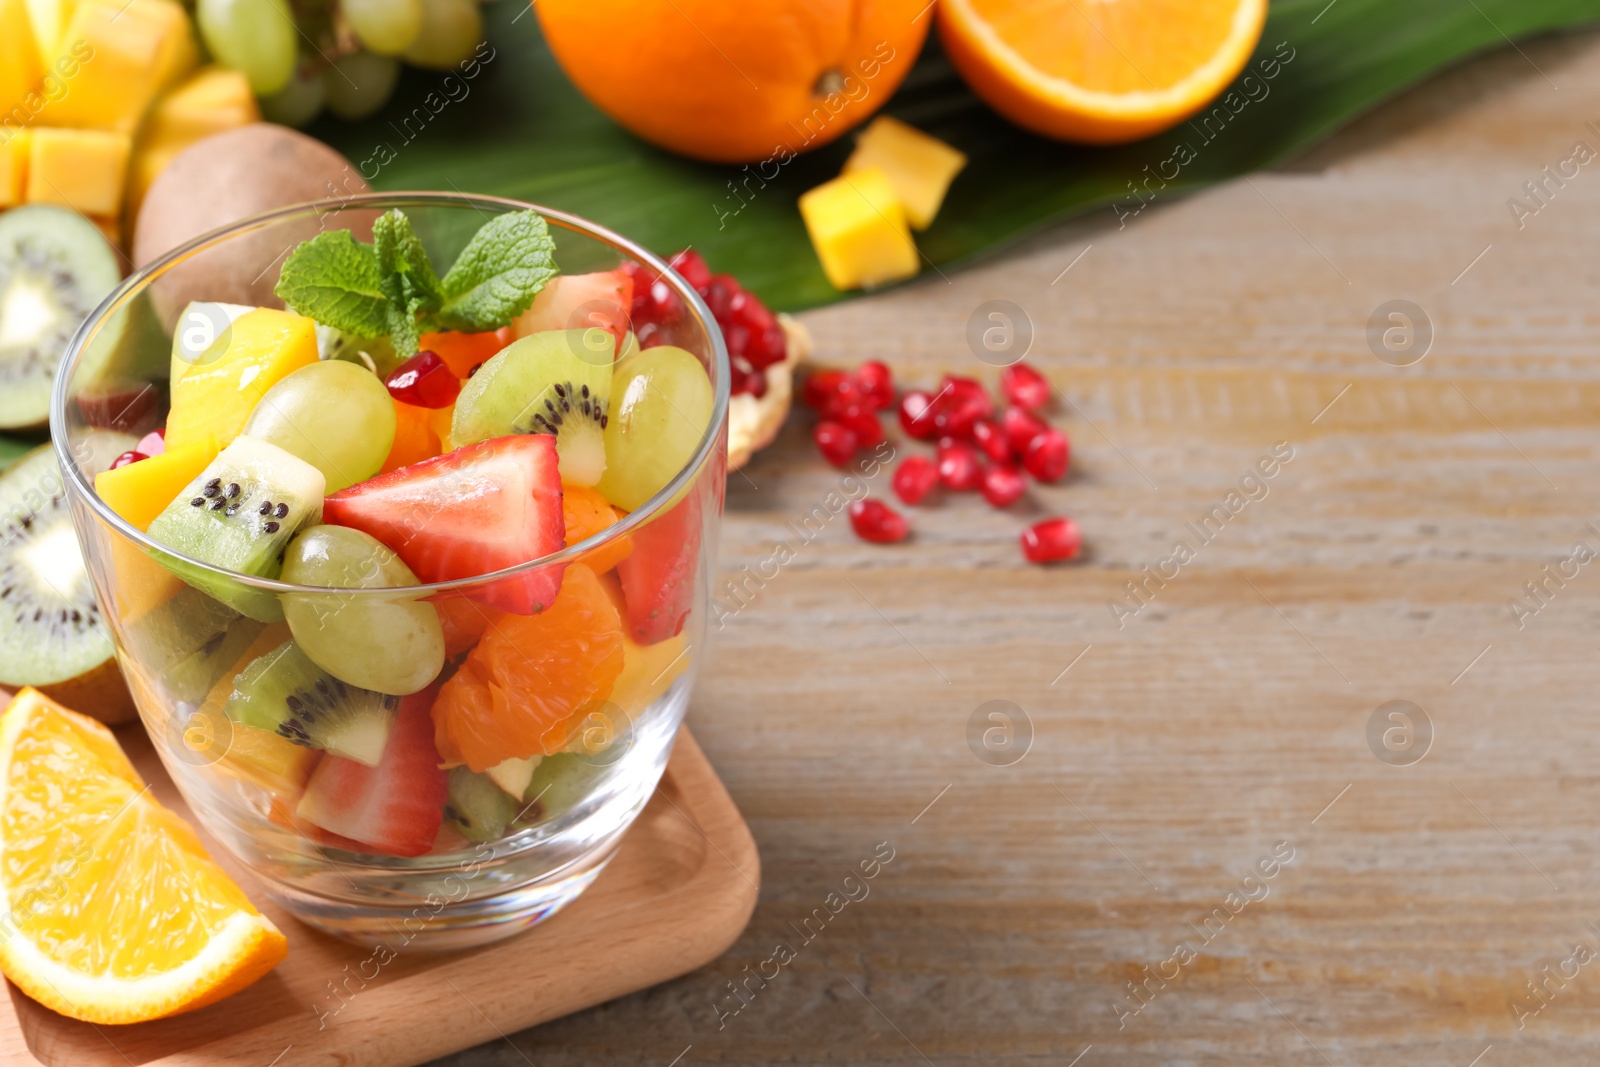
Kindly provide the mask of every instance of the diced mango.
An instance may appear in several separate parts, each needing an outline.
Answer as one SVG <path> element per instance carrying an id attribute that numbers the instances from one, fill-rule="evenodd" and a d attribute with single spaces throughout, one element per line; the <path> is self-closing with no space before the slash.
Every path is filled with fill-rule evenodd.
<path id="1" fill-rule="evenodd" d="M 101 472 L 95 476 L 95 491 L 111 509 L 141 532 L 198 476 L 221 450 L 215 438 L 205 438 L 119 468 Z"/>
<path id="2" fill-rule="evenodd" d="M 31 130 L 0 127 L 0 208 L 20 205 L 25 201 L 28 164 L 31 147 Z"/>
<path id="3" fill-rule="evenodd" d="M 26 5 L 24 0 L 0 0 L 0 117 L 19 125 L 31 117 L 33 109 L 24 104 L 31 94 L 36 96 L 44 71 Z M 14 109 L 22 111 L 20 116 L 11 115 Z"/>
<path id="4" fill-rule="evenodd" d="M 128 203 L 135 212 L 149 187 L 176 155 L 195 142 L 213 134 L 260 121 L 261 116 L 247 78 L 242 73 L 211 66 L 195 74 L 159 100 L 153 107 L 141 133 L 129 179 Z"/>
<path id="5" fill-rule="evenodd" d="M 121 209 L 131 144 L 129 134 L 102 130 L 35 128 L 32 133 L 25 200 L 31 203 L 50 203 L 65 206 L 86 215 L 105 217 L 117 216 Z"/>
<path id="6" fill-rule="evenodd" d="M 829 282 L 838 289 L 872 286 L 912 276 L 918 271 L 918 254 L 909 232 L 905 213 L 883 168 L 872 167 L 834 179 L 803 194 L 799 201 L 800 212 Z"/>
<path id="7" fill-rule="evenodd" d="M 319 360 L 313 321 L 286 311 L 256 308 L 236 320 L 193 363 L 174 362 L 166 441 L 169 450 L 212 437 L 224 448 L 238 436 L 263 393 L 292 371 Z"/>
<path id="8" fill-rule="evenodd" d="M 65 32 L 76 6 L 74 0 L 25 0 L 41 61 L 47 68 L 51 66 L 60 51 Z"/>
<path id="9" fill-rule="evenodd" d="M 855 150 L 845 163 L 843 174 L 854 174 L 873 167 L 881 168 L 888 177 L 913 229 L 925 230 L 935 218 L 953 178 L 966 166 L 967 156 L 947 144 L 889 116 L 878 116 L 859 136 Z"/>
<path id="10" fill-rule="evenodd" d="M 198 57 L 192 25 L 184 8 L 172 0 L 81 0 L 62 39 L 62 45 L 73 49 L 92 48 L 92 59 L 80 63 L 66 92 L 46 106 L 41 121 L 54 126 L 107 129 L 130 133 L 136 130 L 157 93 L 193 67 Z"/>
<path id="11" fill-rule="evenodd" d="M 227 719 L 220 711 L 211 709 L 209 702 L 196 723 L 202 728 L 214 722 L 226 724 L 226 743 L 217 745 L 224 754 L 217 763 L 217 769 L 265 789 L 277 799 L 282 798 L 292 802 L 300 796 L 311 773 L 321 756 L 319 750 L 296 744 L 277 734 Z M 233 674 L 227 676 L 230 686 Z"/>

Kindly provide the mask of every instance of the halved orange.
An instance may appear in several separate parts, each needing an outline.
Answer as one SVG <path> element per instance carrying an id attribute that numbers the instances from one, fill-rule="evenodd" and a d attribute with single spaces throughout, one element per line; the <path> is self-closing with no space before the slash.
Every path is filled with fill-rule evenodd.
<path id="1" fill-rule="evenodd" d="M 941 38 L 952 62 L 976 94 L 1014 122 L 1046 136 L 1088 143 L 1120 143 L 1150 136 L 1197 113 L 1237 76 L 1254 51 L 1265 21 L 1268 0 L 941 0 L 938 7 Z"/>
<path id="2" fill-rule="evenodd" d="M 0 970 L 29 996 L 59 1013 L 93 1023 L 124 1024 L 164 1017 L 206 1006 L 251 984 L 284 958 L 288 946 L 283 935 L 207 855 L 190 826 L 154 801 L 108 728 L 60 706 L 32 689 L 23 689 L 0 717 Z"/>

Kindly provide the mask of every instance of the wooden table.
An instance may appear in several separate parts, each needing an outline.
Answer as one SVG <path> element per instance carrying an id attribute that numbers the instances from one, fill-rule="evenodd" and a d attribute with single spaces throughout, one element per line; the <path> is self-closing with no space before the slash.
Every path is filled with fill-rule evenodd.
<path id="1" fill-rule="evenodd" d="M 730 577 L 757 570 L 785 540 L 795 557 L 730 609 L 689 720 L 755 830 L 765 877 L 754 921 L 726 958 L 681 980 L 439 1062 L 464 1065 L 803 1064 L 1435 1065 L 1592 1064 L 1600 1037 L 1600 898 L 1596 894 L 1600 562 L 1578 566 L 1521 625 L 1509 604 L 1581 542 L 1600 553 L 1600 159 L 1582 167 L 1519 227 L 1506 203 L 1584 142 L 1600 151 L 1600 34 L 1531 42 L 1475 61 L 1394 101 L 1295 165 L 1148 210 L 1122 230 L 1106 211 L 983 265 L 805 317 L 826 360 L 887 359 L 902 381 L 929 383 L 946 370 L 986 375 L 963 339 L 969 316 L 984 300 L 1012 300 L 1032 319 L 1032 355 L 1066 398 L 1056 418 L 1074 440 L 1073 476 L 1006 514 L 964 497 L 916 513 L 914 539 L 889 549 L 856 541 L 842 515 L 805 543 L 792 529 L 844 482 L 814 454 L 805 415 L 730 485 L 721 564 Z M 1215 533 L 1121 628 L 1108 606 L 1162 559 L 1280 441 L 1294 453 Z M 1373 310 L 1398 298 L 1424 308 L 1436 334 L 1427 356 L 1404 368 L 1377 359 L 1366 335 Z M 1015 536 L 1036 514 L 1071 513 L 1088 538 L 1083 562 L 1048 570 L 1023 565 Z M 1012 701 L 1031 723 L 1032 747 L 1012 766 L 968 748 L 969 719 L 986 701 Z M 795 928 L 850 887 L 857 896 L 806 942 Z M 845 880 L 883 841 L 894 856 L 869 883 Z M 1380 705 L 1410 701 L 1411 739 Z M 765 964 L 780 941 L 798 953 L 787 965 Z M 727 983 L 748 980 L 739 1014 Z"/>

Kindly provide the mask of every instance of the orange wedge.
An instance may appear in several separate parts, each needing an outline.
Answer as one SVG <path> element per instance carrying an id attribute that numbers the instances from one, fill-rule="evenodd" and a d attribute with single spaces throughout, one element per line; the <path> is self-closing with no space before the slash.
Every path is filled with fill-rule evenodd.
<path id="1" fill-rule="evenodd" d="M 287 946 L 283 935 L 206 854 L 190 826 L 154 801 L 110 731 L 94 720 L 61 707 L 32 689 L 23 689 L 0 718 L 0 970 L 29 996 L 63 1015 L 98 1024 L 133 1023 L 177 1014 L 210 1004 L 251 984 L 284 958 Z"/>
<path id="2" fill-rule="evenodd" d="M 1237 76 L 1254 51 L 1265 21 L 1268 0 L 941 0 L 938 7 L 941 38 L 953 64 L 978 96 L 1018 124 L 1046 136 L 1087 143 L 1120 143 L 1150 136 L 1197 113 Z"/>

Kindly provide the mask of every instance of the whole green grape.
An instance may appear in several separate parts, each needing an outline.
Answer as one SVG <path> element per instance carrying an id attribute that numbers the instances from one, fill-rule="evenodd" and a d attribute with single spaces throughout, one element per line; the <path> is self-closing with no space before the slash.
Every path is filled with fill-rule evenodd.
<path id="1" fill-rule="evenodd" d="M 341 119 L 354 121 L 367 117 L 380 109 L 393 93 L 400 74 L 400 62 L 391 56 L 376 55 L 369 52 L 357 52 L 340 58 L 323 72 L 328 109 Z"/>
<path id="2" fill-rule="evenodd" d="M 282 598 L 285 617 L 297 645 L 314 663 L 347 684 L 393 695 L 414 694 L 429 685 L 444 666 L 445 646 L 441 624 L 434 606 L 401 593 L 386 597 L 327 594 L 285 594 Z M 346 527 L 323 525 L 302 530 L 286 549 L 281 578 L 294 584 L 342 589 L 392 588 L 418 584 L 415 576 L 393 551 L 366 533 Z"/>
<path id="3" fill-rule="evenodd" d="M 424 0 L 342 0 L 341 10 L 351 28 L 368 51 L 381 55 L 395 55 L 401 53 L 416 41 L 423 26 L 424 18 Z"/>
<path id="4" fill-rule="evenodd" d="M 318 468 L 325 475 L 329 494 L 373 476 L 380 470 L 393 444 L 396 422 L 394 403 L 382 381 L 362 365 L 341 360 L 325 360 L 298 369 L 273 385 L 261 398 L 246 424 L 243 433 L 270 442 Z"/>
<path id="5" fill-rule="evenodd" d="M 244 73 L 257 96 L 271 96 L 284 89 L 293 77 L 301 38 L 287 0 L 198 0 L 197 13 L 201 36 L 214 57 L 225 67 Z"/>
<path id="6" fill-rule="evenodd" d="M 483 17 L 475 0 L 423 0 L 424 10 L 423 26 L 416 40 L 403 53 L 405 59 L 414 65 L 432 69 L 447 70 L 471 56 L 484 37 Z"/>
<path id="7" fill-rule="evenodd" d="M 635 510 L 668 484 L 692 457 L 710 421 L 714 400 L 709 378 L 697 358 L 682 348 L 659 346 L 634 352 L 617 363 L 612 377 L 610 416 L 604 433 L 606 467 L 597 487 L 610 503 L 627 511 Z"/>
<path id="8" fill-rule="evenodd" d="M 302 128 L 314 120 L 323 110 L 327 96 L 321 70 L 314 62 L 301 62 L 297 66 L 294 74 L 284 88 L 271 96 L 260 98 L 258 102 L 263 117 L 268 121 L 296 128 Z"/>

